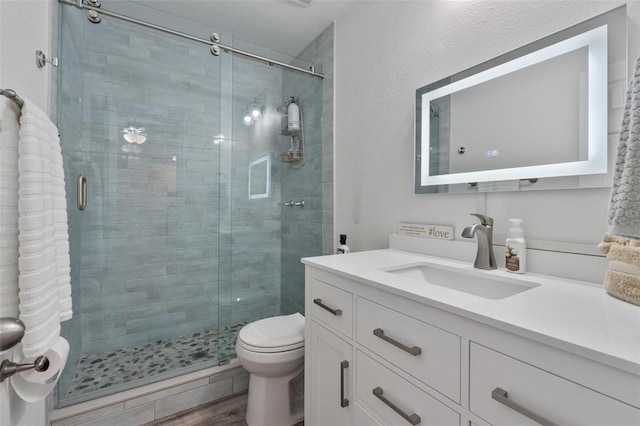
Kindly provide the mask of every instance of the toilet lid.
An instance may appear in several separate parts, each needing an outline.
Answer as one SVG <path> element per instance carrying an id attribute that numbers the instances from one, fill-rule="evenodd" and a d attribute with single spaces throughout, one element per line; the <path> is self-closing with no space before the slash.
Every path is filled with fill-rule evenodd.
<path id="1" fill-rule="evenodd" d="M 267 318 L 256 321 L 246 325 L 242 328 L 239 334 L 239 339 L 246 344 L 258 348 L 277 348 L 291 346 L 298 346 L 304 342 L 304 330 L 305 320 L 302 314 L 297 313 L 289 315 Z"/>

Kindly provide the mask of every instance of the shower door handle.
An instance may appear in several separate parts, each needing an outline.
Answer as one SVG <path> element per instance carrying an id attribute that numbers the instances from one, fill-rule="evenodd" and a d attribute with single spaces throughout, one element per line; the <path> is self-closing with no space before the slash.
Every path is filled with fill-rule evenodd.
<path id="1" fill-rule="evenodd" d="M 77 208 L 82 211 L 86 209 L 87 201 L 87 178 L 83 175 L 79 175 L 77 179 Z"/>

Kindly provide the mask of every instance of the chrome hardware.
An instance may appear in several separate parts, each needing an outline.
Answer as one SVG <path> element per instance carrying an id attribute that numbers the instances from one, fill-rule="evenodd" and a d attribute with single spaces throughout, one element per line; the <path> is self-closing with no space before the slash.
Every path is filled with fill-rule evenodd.
<path id="1" fill-rule="evenodd" d="M 389 337 L 384 334 L 384 330 L 380 328 L 376 328 L 378 329 L 373 330 L 373 334 L 378 337 L 387 342 L 412 355 L 413 356 L 419 356 L 422 352 L 421 348 L 417 346 L 410 347 L 403 344 L 399 342 L 394 339 Z"/>
<path id="2" fill-rule="evenodd" d="M 45 54 L 40 50 L 36 50 L 35 53 L 37 67 L 41 69 L 45 67 L 47 63 L 50 63 L 53 67 L 57 67 L 59 66 L 59 62 L 57 57 L 56 57 L 51 58 L 53 59 L 47 60 Z"/>
<path id="3" fill-rule="evenodd" d="M 540 415 L 517 403 L 513 401 L 508 399 L 508 392 L 498 387 L 491 392 L 491 397 L 498 402 L 506 406 L 536 422 L 544 426 L 558 426 L 558 424 Z"/>
<path id="4" fill-rule="evenodd" d="M 393 410 L 414 426 L 420 424 L 421 420 L 420 416 L 415 413 L 408 415 L 401 409 L 393 403 L 383 396 L 383 389 L 379 387 L 373 388 L 373 394 L 384 403 Z"/>
<path id="5" fill-rule="evenodd" d="M 44 356 L 40 356 L 35 359 L 34 363 L 30 364 L 18 364 L 8 360 L 4 360 L 0 366 L 0 382 L 1 382 L 17 373 L 33 369 L 38 372 L 42 372 L 46 371 L 49 367 L 49 360 Z"/>
<path id="6" fill-rule="evenodd" d="M 290 207 L 304 207 L 305 203 L 304 200 L 297 201 L 295 202 L 291 200 L 282 204 L 285 206 Z"/>
<path id="7" fill-rule="evenodd" d="M 220 37 L 218 33 L 212 33 L 210 37 L 210 40 L 214 43 L 219 43 L 220 41 Z"/>
<path id="8" fill-rule="evenodd" d="M 340 367 L 341 371 L 340 378 L 341 385 L 340 394 L 340 404 L 342 408 L 349 406 L 349 401 L 348 399 L 344 397 L 344 377 L 345 371 L 349 366 L 349 361 L 345 360 L 341 362 Z"/>
<path id="9" fill-rule="evenodd" d="M 9 99 L 16 103 L 19 107 L 23 106 L 24 102 L 21 97 L 17 95 L 17 94 L 14 90 L 10 89 L 0 89 L 0 95 L 4 96 Z"/>
<path id="10" fill-rule="evenodd" d="M 342 314 L 342 310 L 340 309 L 335 309 L 335 310 L 323 304 L 321 298 L 317 298 L 313 300 L 313 303 L 317 305 L 331 313 L 335 316 L 341 316 Z"/>
<path id="11" fill-rule="evenodd" d="M 481 269 L 496 269 L 497 266 L 493 249 L 492 235 L 493 233 L 493 218 L 481 214 L 473 213 L 471 215 L 478 217 L 481 223 L 480 224 L 476 223 L 468 225 L 463 229 L 462 237 L 467 238 L 472 238 L 477 234 L 477 252 L 474 267 Z"/>
<path id="12" fill-rule="evenodd" d="M 99 0 L 87 0 L 87 5 L 88 9 L 86 13 L 87 17 L 87 19 L 91 22 L 95 24 L 97 24 L 101 22 L 101 18 L 100 13 L 96 10 L 94 9 L 101 8 L 101 4 Z"/>
<path id="13" fill-rule="evenodd" d="M 219 56 L 221 52 L 220 49 L 220 47 L 216 45 L 212 45 L 210 48 L 210 50 L 211 54 L 215 56 Z"/>
<path id="14" fill-rule="evenodd" d="M 87 13 L 87 19 L 92 23 L 97 24 L 101 22 L 101 18 L 99 13 L 93 10 L 88 10 Z"/>
<path id="15" fill-rule="evenodd" d="M 10 349 L 20 342 L 25 332 L 25 326 L 23 322 L 16 318 L 8 317 L 0 318 L 0 352 L 2 352 Z"/>
<path id="16" fill-rule="evenodd" d="M 79 175 L 77 179 L 77 208 L 82 211 L 86 209 L 88 193 L 87 192 L 87 181 L 85 176 Z"/>

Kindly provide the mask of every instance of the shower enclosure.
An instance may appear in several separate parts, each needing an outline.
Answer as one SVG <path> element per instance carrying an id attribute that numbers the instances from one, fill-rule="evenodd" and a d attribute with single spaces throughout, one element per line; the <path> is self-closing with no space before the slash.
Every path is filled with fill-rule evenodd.
<path id="1" fill-rule="evenodd" d="M 226 362 L 233 356 L 236 335 L 242 325 L 260 318 L 304 310 L 304 271 L 299 258 L 321 254 L 332 246 L 325 236 L 332 236 L 330 203 L 331 133 L 330 112 L 332 95 L 330 81 L 226 53 L 214 58 L 207 46 L 128 22 L 105 18 L 97 25 L 88 22 L 84 11 L 71 7 L 61 7 L 61 59 L 58 114 L 67 183 L 74 317 L 63 325 L 63 335 L 72 344 L 69 359 L 56 391 L 58 408 Z M 291 136 L 281 130 L 283 103 L 292 96 L 298 99 L 303 118 L 304 166 L 280 161 L 291 147 Z M 329 28 L 305 53 L 313 58 L 330 56 L 333 33 Z M 262 114 L 246 125 L 242 119 L 251 103 L 263 107 Z M 76 194 L 86 184 L 86 207 L 77 204 Z M 321 66 L 297 59 L 284 58 L 300 67 Z M 229 46 L 232 34 L 221 35 Z M 261 48 L 233 41 L 254 50 Z"/>

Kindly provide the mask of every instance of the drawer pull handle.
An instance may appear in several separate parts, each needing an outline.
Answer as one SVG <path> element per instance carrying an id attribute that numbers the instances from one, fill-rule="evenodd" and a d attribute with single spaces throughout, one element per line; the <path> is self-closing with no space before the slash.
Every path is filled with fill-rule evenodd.
<path id="1" fill-rule="evenodd" d="M 422 352 L 421 348 L 417 346 L 409 347 L 389 337 L 384 334 L 384 329 L 378 328 L 373 331 L 374 335 L 393 345 L 414 356 L 420 355 Z"/>
<path id="2" fill-rule="evenodd" d="M 491 395 L 493 399 L 506 406 L 516 411 L 534 421 L 544 426 L 558 426 L 558 424 L 553 422 L 546 418 L 513 401 L 513 400 L 508 399 L 508 392 L 498 387 L 493 390 Z"/>
<path id="3" fill-rule="evenodd" d="M 340 367 L 341 372 L 340 381 L 340 404 L 342 408 L 349 406 L 349 401 L 348 399 L 344 397 L 344 379 L 345 371 L 349 366 L 349 361 L 345 360 L 341 362 Z"/>
<path id="4" fill-rule="evenodd" d="M 341 316 L 342 314 L 342 310 L 340 309 L 335 309 L 335 310 L 322 303 L 322 300 L 319 298 L 317 298 L 313 300 L 314 304 L 315 304 L 326 310 L 336 316 Z"/>
<path id="5" fill-rule="evenodd" d="M 415 413 L 408 415 L 402 410 L 386 398 L 383 395 L 383 389 L 379 387 L 373 388 L 373 394 L 385 404 L 401 416 L 406 420 L 412 425 L 416 425 L 420 424 L 421 420 L 420 416 Z"/>

